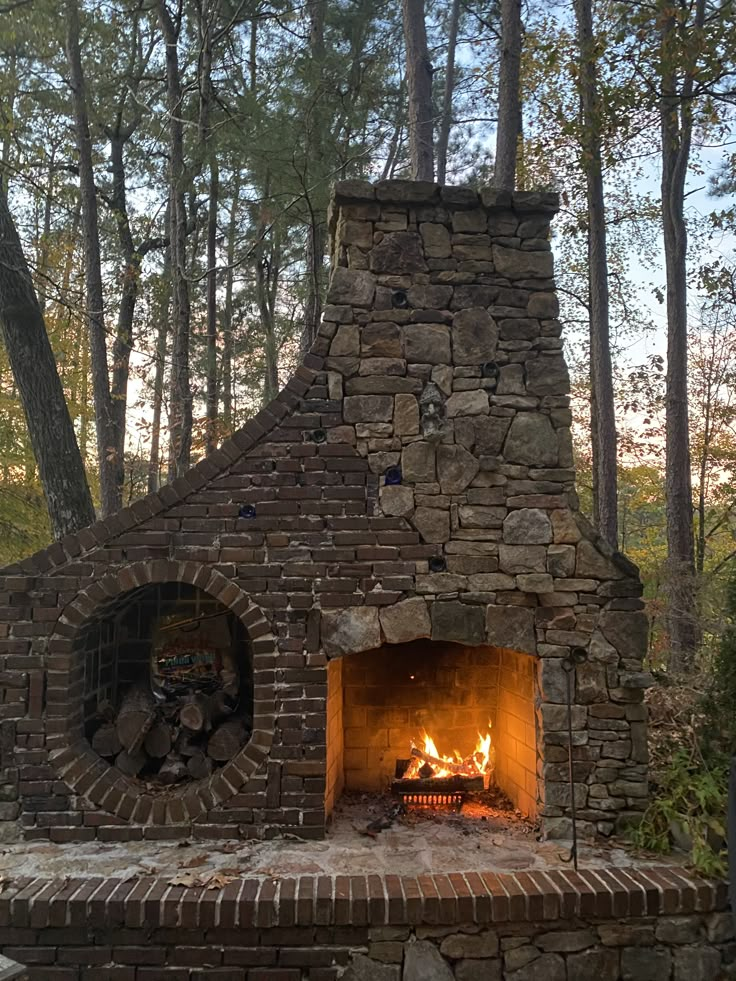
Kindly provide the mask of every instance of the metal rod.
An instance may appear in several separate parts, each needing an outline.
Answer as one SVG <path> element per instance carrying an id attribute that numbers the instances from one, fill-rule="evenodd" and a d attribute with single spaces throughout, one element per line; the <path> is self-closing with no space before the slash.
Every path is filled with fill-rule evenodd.
<path id="1" fill-rule="evenodd" d="M 225 608 L 215 613 L 205 614 L 175 622 L 175 623 L 159 626 L 160 631 L 167 631 L 179 628 L 193 624 L 199 625 L 203 621 L 220 617 L 229 613 Z"/>
<path id="2" fill-rule="evenodd" d="M 567 717 L 568 739 L 568 760 L 572 830 L 572 838 L 571 859 L 576 872 L 578 869 L 578 854 L 576 809 L 573 752 L 572 708 L 573 688 L 573 682 L 575 675 L 575 663 L 571 659 L 569 665 L 566 669 L 567 689 Z"/>
<path id="3" fill-rule="evenodd" d="M 728 867 L 729 873 L 729 896 L 733 922 L 736 929 L 736 756 L 731 758 L 729 781 L 727 820 Z"/>

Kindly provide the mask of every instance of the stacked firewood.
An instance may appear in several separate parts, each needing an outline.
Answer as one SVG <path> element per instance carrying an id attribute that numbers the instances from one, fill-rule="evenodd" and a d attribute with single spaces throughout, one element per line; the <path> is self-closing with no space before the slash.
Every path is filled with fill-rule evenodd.
<path id="1" fill-rule="evenodd" d="M 92 748 L 128 776 L 150 778 L 164 784 L 174 784 L 187 779 L 200 779 L 208 776 L 218 767 L 229 761 L 244 745 L 251 732 L 250 718 L 238 710 L 234 701 L 221 688 L 210 694 L 191 690 L 179 696 L 170 696 L 164 701 L 157 700 L 150 688 L 144 685 L 136 685 L 127 690 L 116 713 L 111 706 L 102 706 L 98 714 L 98 725 L 91 737 Z"/>

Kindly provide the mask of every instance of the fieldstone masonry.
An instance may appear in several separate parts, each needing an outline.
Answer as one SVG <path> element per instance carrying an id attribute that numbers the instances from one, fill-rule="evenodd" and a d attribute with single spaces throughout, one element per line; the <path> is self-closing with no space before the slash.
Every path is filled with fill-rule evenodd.
<path id="1" fill-rule="evenodd" d="M 581 648 L 572 712 L 575 789 L 581 833 L 608 835 L 643 809 L 647 793 L 645 688 L 651 679 L 641 668 L 648 634 L 636 568 L 600 540 L 577 510 L 570 429 L 569 380 L 562 351 L 548 227 L 558 203 L 554 193 L 515 193 L 399 181 L 338 183 L 331 214 L 333 264 L 324 320 L 312 350 L 279 397 L 189 473 L 119 513 L 4 571 L 0 581 L 3 704 L 0 708 L 1 815 L 9 838 L 19 826 L 27 837 L 60 841 L 154 837 L 271 837 L 284 832 L 319 838 L 325 829 L 327 676 L 330 659 L 423 638 L 498 648 L 536 659 L 537 810 L 548 836 L 566 836 L 570 830 L 565 659 Z M 76 641 L 90 619 L 110 617 L 134 588 L 171 580 L 190 583 L 211 594 L 241 618 L 253 644 L 254 732 L 240 754 L 212 778 L 159 799 L 97 758 L 80 733 L 85 670 Z"/>

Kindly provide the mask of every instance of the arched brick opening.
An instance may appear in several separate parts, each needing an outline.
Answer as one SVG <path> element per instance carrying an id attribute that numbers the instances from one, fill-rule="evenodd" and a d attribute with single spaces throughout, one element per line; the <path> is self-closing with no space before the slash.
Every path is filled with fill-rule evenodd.
<path id="1" fill-rule="evenodd" d="M 84 589 L 67 605 L 58 620 L 48 645 L 49 690 L 47 694 L 47 742 L 52 762 L 62 780 L 74 792 L 121 819 L 142 824 L 180 824 L 195 820 L 236 794 L 265 759 L 273 739 L 275 712 L 272 676 L 276 648 L 270 625 L 261 611 L 237 585 L 218 572 L 195 562 L 156 561 L 127 564 Z M 84 734 L 84 655 L 76 641 L 92 619 L 101 619 L 130 594 L 144 586 L 171 582 L 187 583 L 214 598 L 243 624 L 251 643 L 253 681 L 253 729 L 249 740 L 230 762 L 210 777 L 169 791 L 164 799 L 141 791 L 141 786 L 109 765 L 94 752 Z"/>

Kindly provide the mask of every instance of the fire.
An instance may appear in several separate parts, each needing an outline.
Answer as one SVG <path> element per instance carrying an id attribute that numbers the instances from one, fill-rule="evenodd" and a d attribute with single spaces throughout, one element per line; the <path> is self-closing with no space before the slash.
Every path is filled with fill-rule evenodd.
<path id="1" fill-rule="evenodd" d="M 466 777 L 483 777 L 486 785 L 494 768 L 495 755 L 490 732 L 479 733 L 475 748 L 469 755 L 464 757 L 458 750 L 454 750 L 452 757 L 440 753 L 432 736 L 423 729 L 420 744 L 412 743 L 412 756 L 407 769 L 403 774 L 403 779 L 446 778 L 455 776 Z"/>

